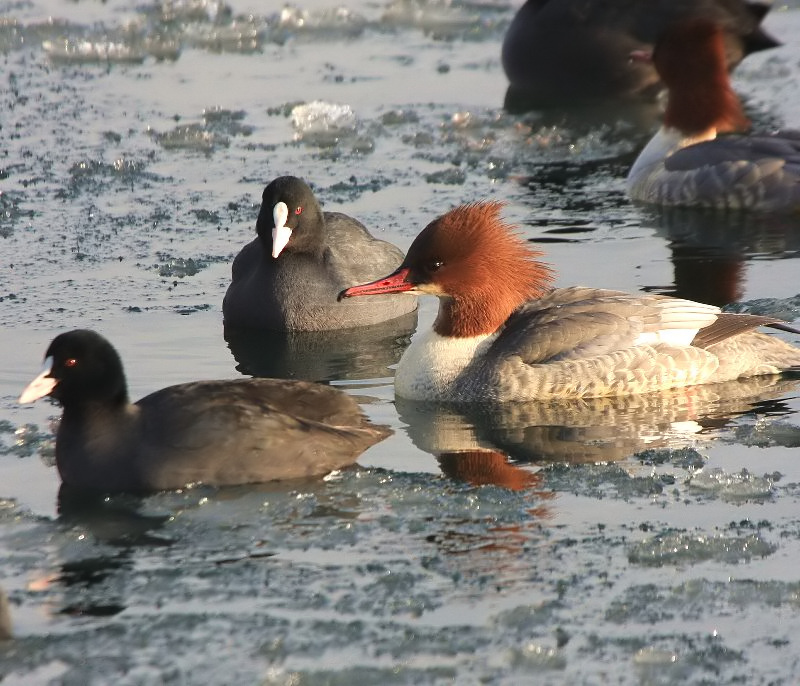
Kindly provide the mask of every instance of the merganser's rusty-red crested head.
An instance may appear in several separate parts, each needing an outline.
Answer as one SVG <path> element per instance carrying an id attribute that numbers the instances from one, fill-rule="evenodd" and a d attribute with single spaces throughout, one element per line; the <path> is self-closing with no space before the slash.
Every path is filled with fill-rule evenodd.
<path id="1" fill-rule="evenodd" d="M 657 41 L 651 54 L 638 52 L 632 54 L 633 59 L 650 59 L 668 90 L 668 97 L 663 124 L 687 134 L 701 134 L 713 129 L 718 133 L 745 130 L 750 124 L 742 109 L 741 102 L 731 86 L 727 65 L 724 28 L 710 20 L 701 18 L 677 23 L 668 28 Z"/>
<path id="2" fill-rule="evenodd" d="M 401 266 L 387 277 L 343 290 L 340 297 L 402 292 L 437 295 L 441 298 L 440 310 L 433 329 L 441 335 L 463 337 L 494 333 L 519 305 L 546 292 L 553 277 L 550 267 L 537 259 L 543 255 L 514 232 L 512 227 L 500 217 L 502 202 L 484 201 L 459 206 L 433 221 L 414 240 Z"/>

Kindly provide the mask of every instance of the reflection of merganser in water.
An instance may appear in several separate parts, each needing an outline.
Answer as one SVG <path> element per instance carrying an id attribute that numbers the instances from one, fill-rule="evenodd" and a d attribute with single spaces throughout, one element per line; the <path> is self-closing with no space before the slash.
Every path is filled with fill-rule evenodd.
<path id="1" fill-rule="evenodd" d="M 344 290 L 341 297 L 410 291 L 440 297 L 439 312 L 431 331 L 416 335 L 400 360 L 395 379 L 396 395 L 410 399 L 470 402 L 626 395 L 779 372 L 800 365 L 800 349 L 753 329 L 762 325 L 791 330 L 783 322 L 770 317 L 723 313 L 715 306 L 658 295 L 634 294 L 580 287 L 547 290 L 552 271 L 537 258 L 542 255 L 513 233 L 500 217 L 500 203 L 488 202 L 460 206 L 432 222 L 416 237 L 399 269 L 385 278 Z"/>
<path id="2" fill-rule="evenodd" d="M 388 242 L 374 238 L 360 222 L 342 213 L 322 211 L 311 189 L 299 178 L 288 176 L 275 179 L 264 189 L 261 208 L 257 221 L 257 238 L 243 248 L 233 262 L 232 281 L 223 300 L 223 314 L 227 326 L 284 331 L 318 331 L 368 326 L 399 317 L 416 310 L 416 299 L 406 296 L 396 296 L 383 302 L 343 303 L 337 301 L 337 293 L 349 284 L 373 278 L 397 267 L 403 259 L 402 251 Z"/>
<path id="3" fill-rule="evenodd" d="M 646 64 L 629 65 L 630 51 L 650 49 L 664 29 L 679 20 L 703 17 L 716 21 L 726 28 L 725 56 L 726 68 L 733 69 L 748 53 L 774 47 L 780 44 L 762 30 L 760 23 L 769 8 L 769 3 L 746 4 L 740 0 L 648 0 L 528 0 L 519 10 L 508 29 L 502 46 L 502 62 L 514 96 L 529 100 L 532 106 L 581 104 L 592 100 L 652 97 L 662 88 L 656 70 Z"/>
<path id="4" fill-rule="evenodd" d="M 781 396 L 791 397 L 800 387 L 800 379 L 790 376 L 758 376 L 728 382 L 671 389 L 655 393 L 597 398 L 571 398 L 509 403 L 452 403 L 411 401 L 398 397 L 396 403 L 399 417 L 416 447 L 439 458 L 448 455 L 451 467 L 458 454 L 472 455 L 472 462 L 465 466 L 472 469 L 479 450 L 506 454 L 515 466 L 530 469 L 537 465 L 557 463 L 575 464 L 609 463 L 631 459 L 636 454 L 649 449 L 674 449 L 702 445 L 732 433 L 735 427 L 732 422 L 743 415 L 784 415 L 791 410 Z"/>
<path id="5" fill-rule="evenodd" d="M 774 135 L 717 135 L 746 129 L 749 125 L 726 72 L 724 32 L 717 24 L 699 20 L 678 25 L 663 35 L 652 53 L 633 53 L 640 59 L 651 59 L 668 90 L 668 100 L 662 127 L 639 155 L 628 175 L 628 192 L 633 199 L 661 205 L 743 209 L 763 211 L 800 211 L 800 132 L 785 132 Z"/>
<path id="6" fill-rule="evenodd" d="M 719 305 L 725 305 L 749 299 L 753 285 L 751 270 L 765 269 L 773 283 L 780 284 L 789 288 L 797 286 L 795 276 L 800 268 L 800 234 L 795 217 L 791 214 L 769 214 L 746 212 L 716 212 L 698 211 L 692 208 L 655 208 L 643 211 L 645 225 L 654 227 L 657 235 L 667 241 L 673 268 L 673 287 L 648 280 L 642 283 L 643 290 Z"/>

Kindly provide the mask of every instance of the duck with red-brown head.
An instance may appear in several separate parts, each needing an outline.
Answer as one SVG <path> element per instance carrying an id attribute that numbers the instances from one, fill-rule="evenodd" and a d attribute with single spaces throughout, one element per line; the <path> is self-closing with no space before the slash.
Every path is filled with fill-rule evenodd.
<path id="1" fill-rule="evenodd" d="M 526 400 L 635 394 L 760 374 L 771 374 L 800 365 L 800 350 L 779 339 L 752 330 L 761 325 L 787 329 L 784 322 L 768 317 L 721 313 L 717 307 L 670 297 L 580 287 L 549 289 L 553 271 L 539 259 L 542 254 L 524 241 L 500 215 L 501 203 L 487 202 L 459 206 L 432 222 L 416 237 L 400 267 L 387 277 L 342 291 L 342 298 L 403 292 L 437 295 L 441 303 L 432 329 L 417 333 L 401 359 L 395 377 L 396 395 L 407 399 L 464 402 Z"/>
<path id="2" fill-rule="evenodd" d="M 460 206 L 431 222 L 414 240 L 401 266 L 387 278 L 345 290 L 340 297 L 405 291 L 439 296 L 439 310 L 431 331 L 418 335 L 403 357 L 395 378 L 396 387 L 406 398 L 437 398 L 448 395 L 448 389 L 473 359 L 489 346 L 514 310 L 527 301 L 540 295 L 546 290 L 551 277 L 550 268 L 536 259 L 542 255 L 510 230 L 500 217 L 501 202 L 483 202 Z"/>
<path id="3" fill-rule="evenodd" d="M 433 221 L 417 236 L 401 266 L 391 276 L 368 285 L 352 288 L 344 292 L 345 297 L 383 292 L 408 291 L 440 297 L 440 307 L 433 329 L 440 336 L 466 338 L 496 333 L 514 309 L 528 300 L 542 295 L 551 279 L 551 268 L 536 259 L 542 254 L 508 229 L 500 216 L 501 202 L 484 202 L 460 206 Z"/>
<path id="4" fill-rule="evenodd" d="M 672 25 L 657 42 L 652 52 L 633 51 L 632 60 L 652 62 L 667 89 L 668 97 L 662 127 L 642 151 L 629 172 L 627 182 L 630 198 L 652 204 L 771 211 L 795 211 L 800 209 L 800 137 L 795 133 L 768 135 L 745 135 L 750 124 L 731 85 L 726 63 L 725 32 L 721 26 L 707 19 L 697 19 Z"/>

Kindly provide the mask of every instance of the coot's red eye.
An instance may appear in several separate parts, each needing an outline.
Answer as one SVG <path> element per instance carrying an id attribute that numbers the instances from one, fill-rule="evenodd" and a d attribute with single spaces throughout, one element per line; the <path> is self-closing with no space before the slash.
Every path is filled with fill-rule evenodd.
<path id="1" fill-rule="evenodd" d="M 77 366 L 78 362 L 77 359 L 73 358 L 69 358 L 64 361 L 64 366 L 69 368 L 72 367 Z"/>
<path id="2" fill-rule="evenodd" d="M 295 208 L 295 213 L 296 215 L 300 215 L 302 212 L 302 208 L 303 207 L 299 206 Z"/>

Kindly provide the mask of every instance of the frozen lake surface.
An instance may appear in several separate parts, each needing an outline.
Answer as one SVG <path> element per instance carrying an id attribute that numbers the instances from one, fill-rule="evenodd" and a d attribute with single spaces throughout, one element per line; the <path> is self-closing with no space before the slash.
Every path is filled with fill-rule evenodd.
<path id="1" fill-rule="evenodd" d="M 346 211 L 404 250 L 427 222 L 460 202 L 498 198 L 523 233 L 545 250 L 562 286 L 576 284 L 677 294 L 800 322 L 800 219 L 658 212 L 634 206 L 624 196 L 624 174 L 654 125 L 654 111 L 507 114 L 502 107 L 506 85 L 499 59 L 503 32 L 518 5 L 497 1 L 354 0 L 347 6 L 316 0 L 288 7 L 191 1 L 136 6 L 120 1 L 0 0 L 0 587 L 8 596 L 15 639 L 0 643 L 0 680 L 4 684 L 796 684 L 800 667 L 800 381 L 759 380 L 639 399 L 522 406 L 468 414 L 394 401 L 391 372 L 409 332 L 384 330 L 365 340 L 223 336 L 221 306 L 233 257 L 252 237 L 263 185 L 283 173 L 306 177 L 328 210 Z M 321 480 L 218 490 L 201 486 L 140 499 L 116 496 L 93 503 L 61 494 L 52 458 L 55 404 L 17 405 L 54 334 L 76 327 L 97 328 L 122 352 L 133 399 L 173 382 L 247 375 L 311 376 L 356 394 L 371 419 L 392 426 L 396 433 L 361 456 L 358 467 Z M 758 127 L 800 126 L 800 13 L 795 2 L 774 7 L 765 25 L 785 46 L 747 58 L 734 82 Z M 436 303 L 423 300 L 420 326 L 430 324 Z"/>

